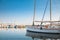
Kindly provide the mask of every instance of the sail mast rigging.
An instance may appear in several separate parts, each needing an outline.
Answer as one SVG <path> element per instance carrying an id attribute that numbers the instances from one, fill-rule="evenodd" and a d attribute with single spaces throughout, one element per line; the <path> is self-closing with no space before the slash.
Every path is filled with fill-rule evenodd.
<path id="1" fill-rule="evenodd" d="M 50 1 L 50 26 L 53 24 L 51 23 L 52 19 L 51 17 L 52 17 L 51 6 L 51 0 Z"/>
<path id="2" fill-rule="evenodd" d="M 34 0 L 34 10 L 33 21 L 33 25 L 32 23 L 33 27 L 35 25 L 34 22 L 37 22 L 35 20 L 36 8 L 36 0 Z M 52 17 L 51 8 L 51 0 L 50 1 L 50 22 L 49 20 L 50 24 L 51 27 L 52 24 L 52 20 L 51 15 Z M 46 11 L 48 3 L 48 0 L 44 11 L 44 13 L 42 19 L 42 21 L 40 21 L 42 25 L 43 21 Z"/>
<path id="3" fill-rule="evenodd" d="M 45 15 L 48 4 L 48 2 L 47 0 L 46 6 L 44 10 L 44 14 L 43 15 L 41 24 L 43 24 L 43 20 Z"/>
<path id="4" fill-rule="evenodd" d="M 33 21 L 33 25 L 32 23 L 33 27 L 35 24 L 34 23 L 36 11 L 36 0 L 34 0 L 34 10 Z"/>

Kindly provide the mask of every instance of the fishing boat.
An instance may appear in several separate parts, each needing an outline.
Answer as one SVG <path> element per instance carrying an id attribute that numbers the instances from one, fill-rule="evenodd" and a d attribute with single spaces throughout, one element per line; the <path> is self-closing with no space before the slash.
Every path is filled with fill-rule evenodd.
<path id="1" fill-rule="evenodd" d="M 34 13 L 33 20 L 33 24 L 31 25 L 27 25 L 26 28 L 27 32 L 39 33 L 50 34 L 60 34 L 60 24 L 58 24 L 58 22 L 60 22 L 60 20 L 58 21 L 52 21 L 52 19 L 51 14 L 52 16 L 51 7 L 51 2 L 52 0 L 49 1 L 50 5 L 50 20 L 48 21 L 43 21 L 45 13 L 47 6 L 47 5 L 46 5 L 43 16 L 41 21 L 36 21 L 34 20 L 35 18 L 36 11 L 35 13 L 36 9 L 36 0 L 34 0 Z M 39 22 L 41 24 L 39 25 L 35 25 L 35 22 Z M 48 24 L 42 24 L 44 23 L 50 23 Z M 48 2 L 46 3 L 48 4 Z M 57 22 L 57 23 L 56 23 L 56 22 Z"/>

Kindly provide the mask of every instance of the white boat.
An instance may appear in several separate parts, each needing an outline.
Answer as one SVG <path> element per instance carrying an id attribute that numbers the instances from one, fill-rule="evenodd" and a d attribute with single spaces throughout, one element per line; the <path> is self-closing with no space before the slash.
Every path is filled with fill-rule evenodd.
<path id="1" fill-rule="evenodd" d="M 33 25 L 28 25 L 26 27 L 27 32 L 34 32 L 34 33 L 44 33 L 44 34 L 60 34 L 60 24 L 57 23 L 57 24 L 54 24 L 55 22 L 60 22 L 60 21 L 52 21 L 52 19 L 51 19 L 51 0 L 50 0 L 50 21 L 43 21 L 44 18 L 45 12 L 46 11 L 46 8 L 45 8 L 44 15 L 43 15 L 42 21 L 36 21 L 34 20 L 35 19 L 35 8 L 36 8 L 36 0 L 34 0 L 34 16 L 33 16 Z M 34 22 L 40 22 L 41 24 L 40 25 L 34 25 Z M 42 23 L 45 23 L 46 22 L 46 23 L 49 22 L 50 24 L 43 25 Z M 47 6 L 46 7 L 47 7 Z"/>
<path id="2" fill-rule="evenodd" d="M 41 29 L 41 25 L 37 26 L 39 25 L 35 26 L 37 25 L 33 26 L 27 26 L 27 32 L 29 32 L 40 33 L 51 34 L 60 34 L 60 28 L 53 28 L 55 27 L 51 28 L 45 28 L 44 25 Z M 57 27 L 57 26 L 56 25 L 56 27 Z M 59 25 L 59 27 L 60 27 L 60 26 Z"/>

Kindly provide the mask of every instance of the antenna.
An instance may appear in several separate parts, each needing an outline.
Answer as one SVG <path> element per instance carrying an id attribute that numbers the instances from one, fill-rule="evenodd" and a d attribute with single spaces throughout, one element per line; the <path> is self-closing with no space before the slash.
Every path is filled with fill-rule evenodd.
<path id="1" fill-rule="evenodd" d="M 33 25 L 32 23 L 33 27 L 35 24 L 34 23 L 36 11 L 36 0 L 34 0 L 34 10 L 33 21 Z"/>

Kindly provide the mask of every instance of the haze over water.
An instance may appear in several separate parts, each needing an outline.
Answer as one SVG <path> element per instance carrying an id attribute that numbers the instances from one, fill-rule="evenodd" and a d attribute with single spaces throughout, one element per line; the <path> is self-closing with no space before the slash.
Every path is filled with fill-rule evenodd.
<path id="1" fill-rule="evenodd" d="M 9 24 L 22 25 L 31 25 L 32 23 L 33 16 L 34 10 L 34 0 L 0 0 L 0 24 Z M 0 28 L 0 40 L 32 40 L 32 37 L 28 36 L 26 36 L 26 33 L 31 35 L 31 34 L 26 32 L 26 28 L 22 29 L 16 28 L 17 29 L 13 28 Z M 36 3 L 36 16 L 35 20 L 41 20 L 43 15 L 44 10 L 46 5 L 46 2 L 49 0 L 37 0 Z M 60 0 L 52 0 L 52 20 L 59 20 L 60 14 Z M 50 18 L 50 13 L 49 15 L 50 11 L 50 6 L 48 1 L 48 5 L 44 19 L 45 20 L 49 20 Z M 42 39 L 35 38 L 35 40 L 40 40 Z M 46 40 L 52 40 L 50 38 Z M 44 40 L 43 37 L 41 38 Z M 32 34 L 34 34 L 33 32 Z M 47 36 L 49 36 L 48 34 Z M 60 40 L 59 38 L 58 40 Z M 52 36 L 52 35 L 51 34 L 51 36 Z M 55 35 L 55 37 L 56 37 L 56 36 Z"/>
<path id="2" fill-rule="evenodd" d="M 32 18 L 33 20 L 32 16 L 33 18 L 34 8 L 34 0 L 0 0 L 0 23 L 1 23 L 5 24 L 3 23 L 8 24 L 8 23 L 12 24 L 10 23 L 14 24 L 27 25 L 31 25 L 32 23 Z M 42 18 L 45 7 L 48 0 L 36 0 L 36 16 L 35 20 L 41 20 Z M 52 0 L 52 20 L 59 20 L 60 13 L 59 9 L 60 11 L 60 0 Z M 48 7 L 47 5 L 46 13 L 44 19 L 45 20 L 49 20 L 50 18 L 50 13 L 49 15 L 50 11 L 50 5 L 48 1 Z M 56 18 L 56 16 L 57 16 L 57 17 Z"/>

